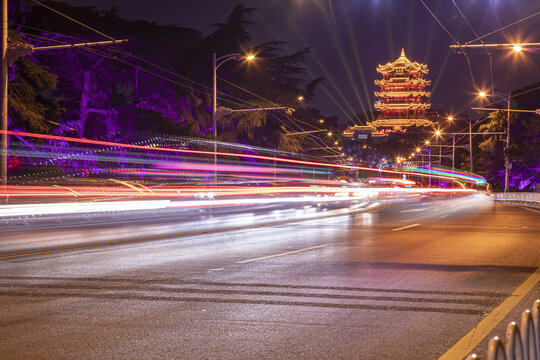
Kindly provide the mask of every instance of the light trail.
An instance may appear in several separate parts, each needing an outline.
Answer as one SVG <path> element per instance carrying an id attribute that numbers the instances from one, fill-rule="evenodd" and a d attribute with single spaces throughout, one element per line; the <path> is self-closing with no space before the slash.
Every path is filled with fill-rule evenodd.
<path id="1" fill-rule="evenodd" d="M 409 185 L 413 186 L 417 184 L 413 181 L 404 179 L 394 178 L 388 178 L 374 177 L 370 177 L 369 180 L 386 183 L 388 182 L 393 183 L 397 183 L 403 185 Z"/>
<path id="2" fill-rule="evenodd" d="M 117 211 L 155 210 L 169 208 L 191 208 L 260 205 L 286 203 L 317 203 L 340 202 L 347 200 L 363 200 L 380 197 L 385 195 L 430 193 L 435 194 L 452 193 L 456 195 L 463 195 L 477 193 L 472 189 L 422 188 L 354 188 L 332 187 L 268 187 L 250 188 L 232 187 L 228 188 L 216 187 L 176 187 L 164 189 L 154 189 L 150 192 L 145 193 L 131 187 L 121 188 L 111 188 L 107 193 L 99 188 L 61 188 L 52 186 L 32 187 L 18 187 L 2 186 L 0 190 L 0 196 L 21 197 L 85 197 L 136 196 L 140 198 L 152 198 L 148 200 L 83 202 L 68 202 L 37 204 L 21 204 L 0 206 L 0 217 L 27 216 L 33 215 L 72 214 Z M 282 197 L 253 197 L 214 199 L 218 196 L 224 197 L 274 195 L 287 195 L 291 196 Z M 154 200 L 159 197 L 179 198 L 182 200 Z M 191 199 L 181 199 L 187 197 Z"/>
<path id="3" fill-rule="evenodd" d="M 265 186 L 261 187 L 245 186 L 195 186 L 157 187 L 150 188 L 146 191 L 132 187 L 96 186 L 92 187 L 82 186 L 75 187 L 41 186 L 9 186 L 0 186 L 0 197 L 99 197 L 122 196 L 153 197 L 199 197 L 203 194 L 212 194 L 213 197 L 224 196 L 265 195 L 287 193 L 310 194 L 314 193 L 327 194 L 337 194 L 356 193 L 360 194 L 413 193 L 454 193 L 456 194 L 477 192 L 473 189 L 427 188 L 405 188 L 383 187 L 365 187 L 333 186 L 304 186 Z"/>
<path id="4" fill-rule="evenodd" d="M 149 151 L 159 151 L 175 153 L 195 154 L 204 155 L 214 155 L 232 158 L 232 157 L 239 158 L 253 159 L 292 164 L 313 166 L 323 168 L 354 170 L 359 170 L 379 173 L 427 177 L 449 180 L 461 179 L 465 180 L 478 182 L 474 177 L 461 173 L 440 172 L 439 174 L 434 174 L 434 170 L 430 175 L 424 171 L 417 171 L 413 168 L 408 171 L 402 171 L 364 167 L 349 165 L 317 162 L 260 155 L 221 152 L 217 152 L 202 150 L 176 149 L 154 146 L 149 146 L 110 142 L 86 139 L 31 133 L 18 131 L 0 130 L 0 134 L 14 135 L 18 136 L 53 140 L 113 147 L 128 148 Z"/>
<path id="5" fill-rule="evenodd" d="M 243 174 L 221 174 L 223 178 L 231 177 L 232 178 L 239 178 L 243 179 L 248 178 L 256 180 L 274 180 L 274 182 L 302 182 L 312 184 L 337 185 L 335 180 L 329 180 L 294 177 L 288 177 L 257 174 L 259 175 Z M 112 169 L 108 172 L 114 173 L 118 173 L 134 175 L 154 175 L 174 177 L 197 176 L 202 177 L 207 176 L 211 176 L 212 172 L 199 172 L 195 173 L 189 172 L 179 172 L 163 170 L 150 170 L 128 169 Z M 311 170 L 307 170 L 311 174 Z"/>
<path id="6" fill-rule="evenodd" d="M 480 176 L 468 173 L 456 171 L 446 170 L 436 168 L 418 167 L 412 168 L 404 168 L 411 172 L 417 173 L 430 174 L 433 176 L 443 176 L 451 178 L 461 179 L 476 183 L 477 184 L 485 184 L 486 180 Z"/>

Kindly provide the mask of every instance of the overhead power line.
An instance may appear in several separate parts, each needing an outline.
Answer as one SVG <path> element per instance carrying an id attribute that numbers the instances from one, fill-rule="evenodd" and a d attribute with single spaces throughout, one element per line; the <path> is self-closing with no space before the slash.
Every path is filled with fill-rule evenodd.
<path id="1" fill-rule="evenodd" d="M 196 89 L 191 86 L 178 82 L 146 69 L 140 67 L 126 60 L 110 55 L 103 51 L 85 48 L 83 49 L 77 49 L 81 52 L 90 53 L 104 57 L 140 69 L 144 72 L 157 77 L 170 83 L 184 87 L 196 92 L 206 94 L 205 91 Z M 131 53 L 124 50 L 113 49 L 106 46 L 102 48 L 131 57 L 143 62 L 169 74 L 177 77 L 192 84 L 208 90 L 211 88 L 169 70 Z M 31 1 L 50 10 L 82 26 L 114 41 L 116 41 L 113 37 L 109 36 L 66 15 L 36 0 Z M 40 47 L 40 49 L 54 49 L 59 48 L 74 47 L 73 44 L 63 43 L 60 41 L 30 34 L 27 35 L 62 45 L 56 45 Z M 279 105 L 238 85 L 224 79 L 220 79 L 237 88 L 273 105 Z M 227 99 L 220 98 L 221 100 L 235 105 L 242 106 L 246 101 L 229 94 L 224 93 L 220 91 L 221 95 L 233 98 L 241 103 Z M 313 127 L 313 125 L 297 119 L 292 119 L 286 116 L 289 121 L 304 132 L 306 130 L 296 122 L 298 122 Z M 326 147 L 326 145 L 321 139 L 310 134 L 306 137 Z M 30 27 L 22 24 L 20 25 L 34 30 L 49 33 L 54 33 L 46 30 Z M 82 40 L 75 37 L 66 35 L 59 33 L 55 34 L 69 38 Z M 286 126 L 277 116 L 272 115 L 281 122 Z"/>
<path id="2" fill-rule="evenodd" d="M 451 38 L 456 45 L 460 47 L 460 44 L 455 37 L 451 34 L 437 17 L 425 3 L 423 0 L 420 0 L 420 1 L 436 21 Z M 466 51 L 462 51 L 465 58 L 467 62 L 471 79 L 472 83 L 474 89 L 477 89 L 476 83 L 474 79 L 471 62 L 468 56 L 465 52 Z"/>
<path id="3" fill-rule="evenodd" d="M 533 14 L 515 22 L 500 28 L 497 30 L 496 30 L 484 35 L 465 43 L 466 45 L 479 40 L 503 30 L 507 28 L 515 25 L 521 22 L 536 16 L 540 15 L 540 12 L 537 12 Z"/>
<path id="4" fill-rule="evenodd" d="M 67 15 L 60 12 L 36 0 L 31 0 L 35 3 L 46 8 L 51 11 L 56 13 L 80 25 L 103 36 L 108 38 L 112 40 L 116 39 L 103 33 L 91 27 L 86 25 L 79 21 L 72 18 Z"/>

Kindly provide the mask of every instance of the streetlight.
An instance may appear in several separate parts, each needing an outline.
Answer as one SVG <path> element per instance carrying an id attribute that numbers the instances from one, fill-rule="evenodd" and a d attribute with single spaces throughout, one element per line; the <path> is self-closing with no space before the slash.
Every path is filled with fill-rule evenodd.
<path id="1" fill-rule="evenodd" d="M 498 96 L 507 102 L 507 118 L 506 137 L 506 141 L 504 150 L 505 156 L 505 178 L 504 193 L 508 192 L 509 184 L 509 166 L 508 149 L 510 142 L 510 101 L 511 99 L 509 95 L 503 93 L 493 92 L 492 95 L 493 97 Z M 487 98 L 487 94 L 484 92 L 479 92 L 478 94 L 480 97 Z"/>
<path id="2" fill-rule="evenodd" d="M 431 188 L 431 147 L 427 146 L 427 151 L 429 155 L 428 161 L 429 161 L 428 165 L 429 177 L 429 185 Z M 415 150 L 419 153 L 423 150 L 425 150 L 419 147 Z M 422 168 L 424 165 L 424 156 L 422 153 Z M 429 145 L 431 141 L 427 140 L 425 142 L 426 145 Z"/>
<path id="3" fill-rule="evenodd" d="M 217 108 L 217 69 L 226 62 L 230 60 L 242 61 L 243 60 L 252 60 L 256 57 L 253 54 L 247 55 L 236 53 L 226 55 L 216 58 L 216 53 L 212 53 L 213 77 L 213 85 L 212 108 L 212 120 L 214 143 L 214 177 L 217 178 L 217 120 L 216 116 Z"/>
<path id="4" fill-rule="evenodd" d="M 439 145 L 439 165 L 442 166 L 442 151 L 441 136 L 442 134 L 440 130 L 436 130 L 435 132 L 435 136 L 437 137 Z"/>
<path id="5" fill-rule="evenodd" d="M 466 120 L 469 126 L 469 143 L 470 163 L 470 171 L 472 174 L 473 170 L 473 161 L 472 140 L 472 121 L 467 117 L 461 117 L 457 116 L 457 118 L 461 119 Z M 453 171 L 455 167 L 454 163 L 455 157 L 455 134 L 453 134 L 452 155 L 452 169 Z M 456 119 L 456 117 L 450 115 L 446 118 L 451 122 Z M 486 96 L 486 94 L 480 91 L 479 95 L 482 96 Z"/>
<path id="6" fill-rule="evenodd" d="M 230 60 L 234 60 L 239 61 L 246 60 L 251 61 L 256 57 L 253 55 L 247 55 L 236 53 L 226 55 L 216 58 L 216 54 L 213 53 L 213 100 L 212 121 L 213 131 L 213 135 L 216 142 L 217 140 L 217 121 L 216 117 L 217 105 L 217 69 L 226 62 Z"/>

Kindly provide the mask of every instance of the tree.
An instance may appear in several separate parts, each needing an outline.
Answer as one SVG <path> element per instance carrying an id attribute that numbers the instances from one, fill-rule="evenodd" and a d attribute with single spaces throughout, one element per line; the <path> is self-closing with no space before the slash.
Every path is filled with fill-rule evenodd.
<path id="1" fill-rule="evenodd" d="M 38 132 L 47 133 L 51 122 L 57 122 L 64 110 L 60 104 L 61 99 L 57 97 L 55 92 L 57 85 L 57 77 L 48 71 L 42 66 L 31 61 L 25 58 L 19 58 L 11 68 L 12 78 L 8 85 L 9 99 L 8 98 L 9 110 L 10 128 L 15 129 L 22 129 L 33 132 Z M 10 38 L 18 41 L 25 42 L 15 31 L 10 31 Z"/>

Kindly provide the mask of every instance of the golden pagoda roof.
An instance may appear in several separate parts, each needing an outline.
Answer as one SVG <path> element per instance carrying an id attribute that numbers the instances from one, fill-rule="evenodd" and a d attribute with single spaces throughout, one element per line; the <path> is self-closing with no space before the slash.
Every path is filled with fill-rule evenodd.
<path id="1" fill-rule="evenodd" d="M 431 96 L 431 92 L 421 91 L 387 91 L 377 92 L 378 91 L 374 92 L 375 96 L 381 98 L 391 98 L 398 97 L 400 98 L 412 96 L 418 96 L 427 97 Z"/>
<path id="2" fill-rule="evenodd" d="M 428 103 L 396 103 L 390 104 L 380 103 L 376 103 L 375 102 L 374 107 L 379 110 L 410 110 L 425 109 L 429 109 L 432 105 Z"/>
<path id="3" fill-rule="evenodd" d="M 397 78 L 387 79 L 383 79 L 379 80 L 379 79 L 374 80 L 375 85 L 381 86 L 386 85 L 386 86 L 393 85 L 426 85 L 426 86 L 431 84 L 431 80 L 427 80 L 422 78 L 414 79 L 410 79 L 406 77 L 401 77 Z"/>
<path id="4" fill-rule="evenodd" d="M 404 70 L 408 72 L 413 73 L 419 72 L 423 74 L 427 74 L 429 70 L 428 71 L 427 65 L 416 62 L 411 62 L 405 55 L 404 49 L 402 49 L 400 57 L 393 62 L 389 62 L 385 65 L 381 65 L 379 64 L 377 68 L 377 72 L 382 73 L 391 73 L 395 72 L 399 70 Z"/>

